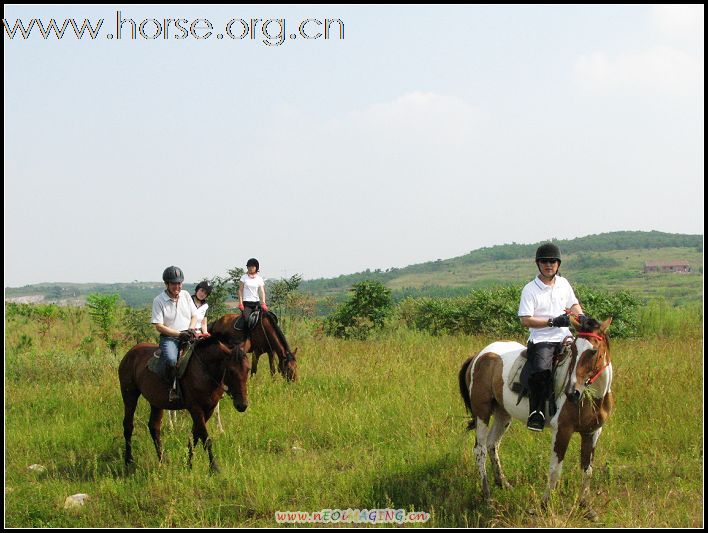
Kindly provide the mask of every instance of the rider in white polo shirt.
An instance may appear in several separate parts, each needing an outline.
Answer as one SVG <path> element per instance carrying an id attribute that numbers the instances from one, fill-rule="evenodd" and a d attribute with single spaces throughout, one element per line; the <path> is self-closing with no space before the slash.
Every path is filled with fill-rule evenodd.
<path id="1" fill-rule="evenodd" d="M 196 333 L 194 329 L 198 318 L 198 311 L 188 291 L 182 290 L 184 275 L 181 269 L 175 266 L 169 266 L 163 273 L 163 279 L 166 289 L 155 298 L 153 302 L 151 322 L 160 334 L 159 344 L 166 377 L 172 385 L 169 394 L 169 402 L 175 401 L 179 399 L 176 388 L 176 367 L 179 351 L 180 341 L 189 341 L 195 339 Z"/>
<path id="2" fill-rule="evenodd" d="M 566 279 L 557 274 L 561 263 L 560 249 L 554 244 L 547 243 L 540 246 L 536 252 L 536 263 L 540 274 L 525 286 L 522 293 L 518 312 L 522 325 L 529 328 L 530 332 L 527 345 L 529 364 L 528 380 L 529 394 L 529 415 L 527 427 L 535 431 L 542 431 L 545 424 L 545 416 L 543 410 L 544 401 L 548 398 L 552 385 L 552 365 L 554 353 L 561 349 L 562 342 L 570 333 L 568 327 L 570 323 L 568 312 L 581 316 L 583 312 L 571 286 Z"/>

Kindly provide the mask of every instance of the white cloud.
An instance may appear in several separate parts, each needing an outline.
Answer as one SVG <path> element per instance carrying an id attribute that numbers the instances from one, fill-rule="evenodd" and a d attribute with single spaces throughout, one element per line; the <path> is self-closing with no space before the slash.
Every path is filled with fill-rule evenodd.
<path id="1" fill-rule="evenodd" d="M 701 42 L 703 41 L 704 25 L 704 5 L 658 5 L 651 7 L 649 15 L 650 26 L 660 37 L 681 42 L 686 40 L 695 39 L 698 35 Z"/>
<path id="2" fill-rule="evenodd" d="M 609 89 L 617 87 L 626 87 L 634 89 L 649 89 L 679 95 L 687 95 L 694 94 L 703 78 L 703 63 L 696 57 L 684 51 L 670 47 L 660 46 L 641 52 L 620 54 L 614 57 L 599 52 L 579 57 L 575 65 L 575 75 L 577 80 L 593 89 Z"/>

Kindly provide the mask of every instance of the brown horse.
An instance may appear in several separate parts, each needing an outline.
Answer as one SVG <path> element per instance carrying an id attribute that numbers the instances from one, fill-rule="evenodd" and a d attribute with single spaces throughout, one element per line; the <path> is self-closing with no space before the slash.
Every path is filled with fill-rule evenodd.
<path id="1" fill-rule="evenodd" d="M 238 346 L 231 348 L 221 342 L 217 335 L 197 342 L 184 375 L 180 380 L 182 400 L 178 402 L 168 402 L 169 384 L 146 367 L 158 346 L 142 342 L 128 351 L 120 363 L 118 372 L 125 412 L 123 424 L 126 449 L 125 456 L 126 465 L 133 463 L 131 442 L 135 409 L 141 393 L 152 406 L 148 425 L 160 462 L 163 458 L 163 450 L 160 435 L 163 409 L 178 410 L 187 409 L 192 417 L 193 423 L 192 433 L 195 445 L 201 440 L 208 452 L 211 470 L 217 471 L 218 467 L 214 458 L 211 441 L 207 433 L 206 424 L 226 389 L 238 411 L 244 412 L 248 405 L 247 383 L 250 367 L 249 359 Z M 192 437 L 188 444 L 189 450 L 188 463 L 191 469 L 193 452 Z"/>
<path id="2" fill-rule="evenodd" d="M 250 337 L 245 331 L 235 329 L 234 326 L 241 314 L 228 314 L 209 324 L 209 333 L 223 335 L 232 344 L 240 344 L 242 349 L 248 353 L 253 353 L 252 374 L 257 373 L 258 359 L 262 353 L 268 353 L 271 375 L 275 375 L 276 371 L 274 360 L 274 354 L 278 357 L 279 362 L 278 367 L 279 372 L 289 381 L 295 381 L 298 377 L 298 370 L 296 357 L 297 349 L 291 352 L 285 338 L 279 334 L 270 317 L 267 313 L 261 313 L 259 320 L 250 333 Z"/>
<path id="3" fill-rule="evenodd" d="M 581 434 L 581 465 L 583 474 L 580 504 L 587 509 L 586 515 L 593 520 L 598 516 L 590 507 L 587 500 L 592 469 L 591 464 L 598 439 L 614 405 L 614 398 L 611 388 L 613 376 L 607 331 L 612 319 L 601 323 L 589 318 L 582 330 L 577 320 L 570 319 L 579 331 L 571 346 L 571 355 L 559 364 L 554 380 L 556 403 L 556 414 L 546 422 L 552 433 L 552 450 L 547 489 L 543 497 L 544 504 L 548 502 L 550 495 L 560 478 L 564 458 L 571 436 L 576 432 Z M 510 486 L 502 472 L 498 454 L 500 440 L 514 418 L 525 421 L 528 415 L 528 398 L 518 399 L 518 394 L 509 387 L 511 368 L 527 347 L 515 342 L 495 342 L 466 360 L 459 372 L 460 393 L 472 418 L 469 428 L 476 427 L 476 443 L 474 451 L 481 478 L 484 498 L 490 497 L 485 464 L 488 451 L 491 456 L 495 482 L 502 487 Z"/>

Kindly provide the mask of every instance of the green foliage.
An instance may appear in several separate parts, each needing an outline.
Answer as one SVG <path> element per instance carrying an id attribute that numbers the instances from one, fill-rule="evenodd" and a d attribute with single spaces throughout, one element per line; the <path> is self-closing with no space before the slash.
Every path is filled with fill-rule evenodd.
<path id="1" fill-rule="evenodd" d="M 147 307 L 137 308 L 125 307 L 123 311 L 122 320 L 122 325 L 126 332 L 126 336 L 133 344 L 137 344 L 141 342 L 157 342 L 157 333 L 153 324 L 151 324 L 151 308 Z"/>
<path id="2" fill-rule="evenodd" d="M 399 305 L 399 315 L 408 327 L 438 335 L 442 334 L 491 335 L 516 338 L 525 336 L 528 330 L 521 325 L 517 314 L 522 288 L 510 286 L 472 290 L 468 296 L 448 299 L 420 298 L 408 298 Z M 612 336 L 620 338 L 637 336 L 638 321 L 637 312 L 639 303 L 632 295 L 625 291 L 615 293 L 582 287 L 576 287 L 576 294 L 586 315 L 602 320 L 613 316 Z"/>
<path id="3" fill-rule="evenodd" d="M 119 314 L 119 306 L 120 296 L 117 294 L 106 295 L 96 294 L 92 294 L 87 296 L 87 306 L 89 310 L 89 314 L 95 326 L 97 327 L 100 338 L 107 344 L 112 353 L 116 353 L 118 343 L 118 339 L 114 337 L 114 328 L 117 326 Z"/>
<path id="4" fill-rule="evenodd" d="M 340 305 L 332 315 L 325 321 L 325 333 L 336 337 L 366 339 L 372 331 L 383 327 L 385 318 L 390 314 L 392 306 L 391 297 L 391 291 L 378 281 L 363 281 L 355 284 L 351 291 L 353 295 L 344 304 Z"/>
<path id="5" fill-rule="evenodd" d="M 229 298 L 234 299 L 238 299 L 238 293 L 239 281 L 244 272 L 242 268 L 237 267 L 227 271 L 227 275 L 224 277 L 216 276 L 209 280 L 213 287 L 213 289 L 207 300 L 209 307 L 207 314 L 207 321 L 210 322 L 217 320 L 229 311 L 226 302 Z"/>

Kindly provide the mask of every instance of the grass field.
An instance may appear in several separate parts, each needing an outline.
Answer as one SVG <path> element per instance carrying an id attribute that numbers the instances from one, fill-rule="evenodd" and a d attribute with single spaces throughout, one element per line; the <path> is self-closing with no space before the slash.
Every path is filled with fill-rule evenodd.
<path id="1" fill-rule="evenodd" d="M 457 372 L 462 360 L 492 339 L 465 337 L 435 337 L 402 329 L 389 330 L 373 341 L 347 341 L 322 338 L 305 326 L 286 328 L 292 346 L 297 346 L 301 380 L 293 385 L 269 376 L 264 358 L 250 386 L 250 408 L 240 415 L 225 398 L 220 407 L 226 433 L 218 434 L 213 420 L 209 425 L 221 473 L 210 475 L 205 451 L 196 449 L 193 471 L 186 468 L 186 444 L 191 424 L 183 412 L 175 430 L 163 429 L 166 461 L 159 465 L 147 428 L 148 406 L 140 399 L 133 442 L 137 468 L 128 472 L 123 465 L 122 407 L 117 380 L 118 359 L 88 337 L 87 321 L 70 328 L 60 323 L 42 338 L 30 324 L 14 319 L 6 324 L 5 427 L 5 526 L 13 527 L 182 527 L 275 526 L 274 513 L 279 510 L 318 511 L 322 509 L 400 509 L 430 512 L 430 520 L 421 526 L 550 527 L 589 527 L 575 501 L 580 488 L 579 437 L 572 438 L 561 481 L 548 511 L 541 511 L 540 497 L 545 489 L 550 447 L 550 431 L 535 435 L 515 422 L 501 443 L 501 460 L 513 490 L 493 489 L 491 503 L 483 503 L 473 452 L 474 436 L 464 431 L 466 417 L 457 388 Z M 701 337 L 612 341 L 617 406 L 598 443 L 590 499 L 603 527 L 700 527 L 703 523 L 703 427 L 702 338 Z M 64 498 L 75 493 L 89 493 L 88 503 L 75 511 L 63 509 Z M 37 475 L 26 468 L 35 462 L 46 466 L 46 472 Z"/>

